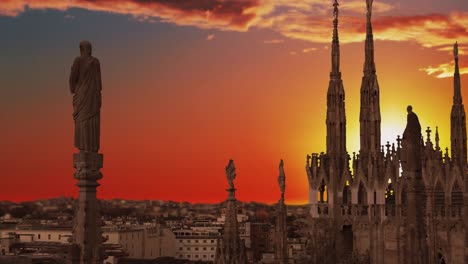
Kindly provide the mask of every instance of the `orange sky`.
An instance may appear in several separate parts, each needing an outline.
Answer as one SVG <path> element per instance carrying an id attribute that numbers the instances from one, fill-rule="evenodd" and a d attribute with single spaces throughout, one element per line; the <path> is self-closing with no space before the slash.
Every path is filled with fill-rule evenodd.
<path id="1" fill-rule="evenodd" d="M 244 201 L 274 202 L 280 197 L 277 182 L 279 160 L 284 158 L 287 181 L 286 199 L 288 203 L 306 203 L 308 186 L 305 170 L 305 156 L 310 153 L 325 151 L 325 102 L 330 70 L 331 6 L 314 0 L 300 1 L 229 1 L 220 7 L 216 0 L 206 1 L 206 6 L 164 6 L 163 1 L 117 1 L 75 1 L 61 6 L 62 1 L 44 1 L 7 1 L 0 4 L 0 23 L 5 39 L 0 45 L 0 105 L 1 139 L 0 166 L 3 170 L 1 200 L 27 200 L 77 194 L 72 165 L 73 129 L 71 98 L 67 85 L 69 70 L 80 40 L 87 39 L 93 43 L 95 56 L 100 59 L 103 74 L 102 149 L 104 156 L 104 179 L 97 195 L 102 198 L 157 199 L 197 202 L 218 202 L 225 199 L 227 185 L 223 168 L 233 158 L 237 168 L 237 197 Z M 405 126 L 407 105 L 412 104 L 424 128 L 439 126 L 442 148 L 449 145 L 449 120 L 453 89 L 451 48 L 455 40 L 459 40 L 461 53 L 466 52 L 468 45 L 468 5 L 452 1 L 437 9 L 419 8 L 397 1 L 377 1 L 374 12 L 375 58 L 381 91 L 382 133 L 383 144 L 401 134 Z M 341 62 L 346 98 L 348 149 L 350 153 L 359 149 L 359 91 L 364 60 L 363 1 L 343 1 L 340 14 Z M 468 56 L 461 54 L 462 73 L 468 73 Z M 462 94 L 467 101 L 468 93 L 464 88 L 468 78 L 462 74 Z"/>

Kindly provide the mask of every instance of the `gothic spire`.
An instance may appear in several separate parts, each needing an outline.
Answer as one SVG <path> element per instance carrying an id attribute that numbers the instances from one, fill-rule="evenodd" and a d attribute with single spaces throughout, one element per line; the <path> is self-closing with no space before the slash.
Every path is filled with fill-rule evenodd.
<path id="1" fill-rule="evenodd" d="M 364 74 L 361 85 L 360 128 L 360 132 L 361 156 L 365 159 L 380 152 L 381 136 L 380 90 L 377 78 L 374 57 L 374 45 L 371 21 L 373 0 L 366 0 L 367 9 L 365 51 Z M 365 164 L 366 162 L 361 163 Z"/>
<path id="2" fill-rule="evenodd" d="M 339 45 L 338 26 L 338 19 L 339 11 L 338 7 L 339 5 L 337 1 L 338 0 L 335 0 L 334 5 L 333 3 L 334 9 L 334 18 L 333 22 L 334 28 L 333 32 L 332 51 L 332 67 L 331 76 L 334 77 L 339 78 L 341 77 L 340 66 L 340 49 Z"/>
<path id="3" fill-rule="evenodd" d="M 374 44 L 372 26 L 371 22 L 372 8 L 373 0 L 366 0 L 367 11 L 366 32 L 365 51 L 365 55 L 364 74 L 366 75 L 375 74 L 376 70 L 374 59 Z"/>
<path id="4" fill-rule="evenodd" d="M 338 15 L 339 13 L 337 0 L 335 0 L 333 6 L 334 7 L 333 12 L 334 18 L 333 22 L 334 30 L 333 28 L 332 51 L 332 69 L 330 75 L 330 80 L 327 95 L 327 115 L 326 119 L 327 131 L 327 154 L 336 156 L 334 157 L 344 158 L 346 153 L 346 127 L 345 104 L 345 93 L 342 80 L 341 81 L 340 62 L 340 52 L 338 32 Z M 342 162 L 338 162 L 340 165 Z"/>
<path id="5" fill-rule="evenodd" d="M 451 113 L 451 143 L 452 159 L 456 160 L 463 168 L 466 166 L 467 158 L 467 145 L 466 122 L 466 116 L 464 106 L 462 101 L 461 88 L 460 75 L 459 71 L 458 50 L 458 43 L 455 43 L 453 52 L 454 52 L 455 65 L 454 82 L 454 88 L 453 103 Z"/>
<path id="6" fill-rule="evenodd" d="M 459 68 L 458 55 L 458 45 L 457 41 L 454 45 L 454 54 L 455 64 L 454 83 L 454 91 L 453 104 L 462 104 L 461 88 Z"/>

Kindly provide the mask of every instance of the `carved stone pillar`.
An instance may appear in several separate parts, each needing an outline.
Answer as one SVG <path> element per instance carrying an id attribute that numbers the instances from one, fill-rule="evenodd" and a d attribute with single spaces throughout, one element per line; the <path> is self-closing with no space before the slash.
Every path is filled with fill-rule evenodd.
<path id="1" fill-rule="evenodd" d="M 104 252 L 102 246 L 102 230 L 101 232 L 102 221 L 100 216 L 98 202 L 96 196 L 96 189 L 100 184 L 97 182 L 103 177 L 100 171 L 103 165 L 103 155 L 91 152 L 80 152 L 74 154 L 74 167 L 77 169 L 73 177 L 78 180 L 79 194 L 78 201 L 73 229 L 73 243 L 79 247 L 80 255 L 80 264 L 103 264 Z"/>

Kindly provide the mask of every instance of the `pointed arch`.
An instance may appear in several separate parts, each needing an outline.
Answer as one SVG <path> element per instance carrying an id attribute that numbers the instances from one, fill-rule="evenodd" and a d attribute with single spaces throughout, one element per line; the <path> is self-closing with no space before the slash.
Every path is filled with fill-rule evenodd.
<path id="1" fill-rule="evenodd" d="M 328 188 L 323 178 L 319 186 L 317 196 L 317 201 L 320 203 L 328 203 Z"/>
<path id="2" fill-rule="evenodd" d="M 365 205 L 367 205 L 368 204 L 367 191 L 363 183 L 361 181 L 358 188 L 358 204 Z"/>
<path id="3" fill-rule="evenodd" d="M 343 205 L 348 205 L 352 203 L 352 197 L 350 185 L 349 181 L 346 181 L 345 185 L 343 189 Z"/>

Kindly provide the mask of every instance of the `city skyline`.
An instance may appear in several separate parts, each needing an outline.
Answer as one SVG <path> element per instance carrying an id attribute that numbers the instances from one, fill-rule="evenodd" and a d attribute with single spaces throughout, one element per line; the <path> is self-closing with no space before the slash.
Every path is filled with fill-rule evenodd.
<path id="1" fill-rule="evenodd" d="M 286 203 L 306 203 L 308 186 L 305 170 L 305 155 L 312 149 L 325 152 L 325 101 L 330 69 L 331 2 L 323 5 L 311 0 L 295 4 L 272 0 L 273 7 L 254 1 L 242 1 L 239 7 L 228 1 L 224 8 L 214 5 L 217 1 L 208 1 L 211 5 L 165 6 L 164 1 L 153 1 L 154 6 L 145 6 L 142 1 L 111 1 L 122 5 L 111 5 L 98 1 L 92 4 L 81 0 L 64 6 L 58 1 L 10 1 L 0 5 L 0 25 L 6 25 L 6 41 L 0 44 L 0 68 L 5 75 L 2 81 L 2 114 L 0 120 L 9 125 L 0 134 L 4 140 L 2 167 L 6 168 L 5 189 L 0 200 L 26 200 L 76 194 L 72 176 L 73 127 L 67 81 L 72 58 L 78 55 L 78 42 L 84 38 L 93 42 L 94 52 L 103 65 L 102 152 L 106 153 L 99 198 L 155 199 L 197 202 L 219 202 L 225 199 L 223 168 L 227 159 L 235 159 L 238 170 L 238 200 L 275 203 L 280 195 L 276 184 L 278 159 L 284 159 L 288 178 Z M 406 105 L 412 104 L 420 119 L 422 128 L 439 126 L 442 148 L 449 147 L 449 126 L 453 87 L 452 44 L 459 40 L 462 92 L 463 97 L 468 95 L 463 87 L 467 81 L 468 59 L 465 55 L 468 48 L 468 5 L 449 1 L 438 8 L 395 1 L 377 1 L 373 15 L 376 59 L 381 93 L 382 123 L 382 145 L 402 134 L 406 118 Z M 365 6 L 364 1 L 341 2 L 340 16 L 341 69 L 346 95 L 348 141 L 347 148 L 350 153 L 359 149 L 359 89 L 362 76 Z M 319 18 L 310 20 L 300 14 L 309 12 Z M 289 28 L 277 18 L 291 21 Z M 212 10 L 204 17 L 199 10 Z M 312 31 L 304 32 L 304 21 Z M 406 99 L 398 96 L 405 91 Z M 29 2 L 29 9 L 21 8 Z"/>

